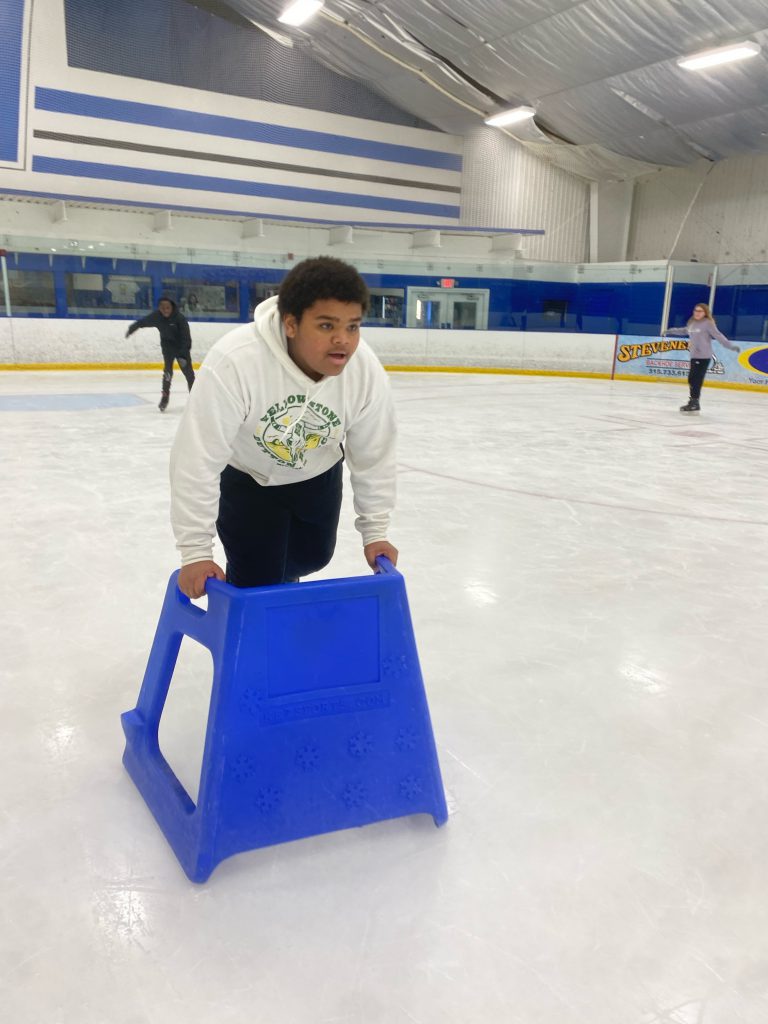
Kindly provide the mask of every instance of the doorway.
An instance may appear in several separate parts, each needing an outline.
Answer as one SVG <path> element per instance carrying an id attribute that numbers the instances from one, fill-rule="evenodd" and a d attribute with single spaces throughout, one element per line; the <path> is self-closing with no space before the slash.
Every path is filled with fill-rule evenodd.
<path id="1" fill-rule="evenodd" d="M 468 330 L 487 330 L 489 297 L 489 289 L 436 289 L 408 288 L 407 326 L 414 328 Z"/>

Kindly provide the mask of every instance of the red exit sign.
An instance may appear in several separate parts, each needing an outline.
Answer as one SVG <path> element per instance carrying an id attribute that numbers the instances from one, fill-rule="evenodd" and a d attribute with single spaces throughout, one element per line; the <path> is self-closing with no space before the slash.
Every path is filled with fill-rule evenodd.
<path id="1" fill-rule="evenodd" d="M 439 285 L 443 288 L 451 288 L 456 287 L 457 283 L 456 279 L 448 278 L 444 278 L 439 280 Z"/>

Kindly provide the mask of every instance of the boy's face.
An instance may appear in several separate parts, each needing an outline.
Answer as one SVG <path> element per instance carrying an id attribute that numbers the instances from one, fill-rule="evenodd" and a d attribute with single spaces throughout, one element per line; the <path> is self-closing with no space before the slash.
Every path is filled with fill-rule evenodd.
<path id="1" fill-rule="evenodd" d="M 162 316 L 166 317 L 166 318 L 170 317 L 173 309 L 172 304 L 166 300 L 162 300 L 158 305 L 158 309 Z"/>
<path id="2" fill-rule="evenodd" d="M 320 299 L 305 310 L 300 320 L 291 314 L 284 315 L 283 321 L 290 357 L 308 377 L 316 381 L 325 376 L 335 376 L 341 373 L 358 347 L 363 310 L 359 303 L 346 303 L 333 299 Z"/>

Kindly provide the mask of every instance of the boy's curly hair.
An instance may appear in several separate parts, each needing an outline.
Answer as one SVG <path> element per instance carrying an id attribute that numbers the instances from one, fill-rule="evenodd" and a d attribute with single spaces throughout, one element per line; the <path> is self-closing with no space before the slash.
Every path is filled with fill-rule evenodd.
<path id="1" fill-rule="evenodd" d="M 356 269 L 352 265 L 333 257 L 321 256 L 303 260 L 291 269 L 280 285 L 278 292 L 278 309 L 281 317 L 290 314 L 300 320 L 305 310 L 319 300 L 334 299 L 344 303 L 359 303 L 364 314 L 368 308 L 370 298 L 367 285 Z"/>

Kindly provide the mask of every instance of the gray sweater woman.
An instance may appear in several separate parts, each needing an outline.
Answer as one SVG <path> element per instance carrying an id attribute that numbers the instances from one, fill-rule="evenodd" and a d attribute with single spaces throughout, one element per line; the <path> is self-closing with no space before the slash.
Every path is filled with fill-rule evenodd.
<path id="1" fill-rule="evenodd" d="M 668 329 L 666 333 L 670 335 L 688 335 L 690 355 L 692 359 L 713 359 L 712 339 L 715 339 L 727 348 L 739 352 L 739 347 L 729 341 L 725 335 L 718 329 L 714 321 L 710 319 L 691 320 L 686 327 Z"/>
<path id="2" fill-rule="evenodd" d="M 690 354 L 690 365 L 688 377 L 689 391 L 689 402 L 679 410 L 684 413 L 698 413 L 700 409 L 700 396 L 702 387 L 710 362 L 713 357 L 712 339 L 715 339 L 726 348 L 738 352 L 740 347 L 727 339 L 715 324 L 708 306 L 702 303 L 694 307 L 694 314 L 685 327 L 669 329 L 667 333 L 671 335 L 688 335 L 688 346 Z"/>

